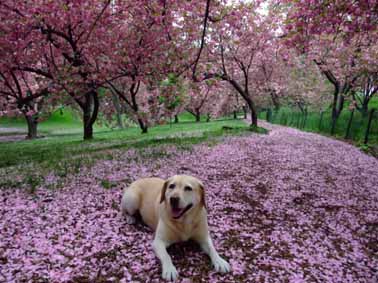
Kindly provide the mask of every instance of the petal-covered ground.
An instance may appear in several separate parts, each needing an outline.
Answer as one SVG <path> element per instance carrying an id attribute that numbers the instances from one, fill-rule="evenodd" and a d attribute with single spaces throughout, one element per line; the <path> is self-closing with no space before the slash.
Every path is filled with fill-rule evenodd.
<path id="1" fill-rule="evenodd" d="M 366 155 L 351 145 L 324 137 L 287 128 L 271 126 L 271 134 L 229 138 L 214 146 L 203 144 L 195 146 L 190 151 L 181 151 L 172 146 L 135 151 L 113 151 L 114 160 L 100 161 L 90 169 L 85 169 L 68 180 L 64 188 L 55 190 L 40 187 L 34 195 L 21 190 L 0 190 L 0 282 L 160 282 L 160 265 L 151 248 L 153 233 L 141 224 L 134 226 L 126 224 L 119 211 L 122 188 L 137 178 L 151 176 L 168 177 L 174 174 L 190 174 L 198 177 L 205 183 L 211 233 L 219 253 L 230 261 L 233 271 L 226 275 L 215 274 L 208 259 L 194 243 L 177 244 L 169 249 L 180 275 L 180 282 L 378 282 L 378 160 Z M 54 183 L 54 175 L 46 180 Z"/>

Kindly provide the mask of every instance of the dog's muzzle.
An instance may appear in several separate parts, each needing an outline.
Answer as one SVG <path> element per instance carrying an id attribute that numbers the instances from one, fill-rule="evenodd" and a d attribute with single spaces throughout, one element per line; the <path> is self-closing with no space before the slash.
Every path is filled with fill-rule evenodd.
<path id="1" fill-rule="evenodd" d="M 190 204 L 185 207 L 186 208 L 181 208 L 179 207 L 180 201 L 181 200 L 177 197 L 171 197 L 170 200 L 171 209 L 172 215 L 174 219 L 178 219 L 186 213 L 193 205 L 194 204 Z"/>
<path id="2" fill-rule="evenodd" d="M 170 200 L 170 204 L 173 209 L 177 209 L 179 208 L 179 204 L 180 200 L 178 197 L 171 197 Z"/>

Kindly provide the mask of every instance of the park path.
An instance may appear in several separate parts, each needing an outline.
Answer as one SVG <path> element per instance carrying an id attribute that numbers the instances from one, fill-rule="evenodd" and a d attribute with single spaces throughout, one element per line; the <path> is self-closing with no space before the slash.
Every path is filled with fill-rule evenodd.
<path id="1" fill-rule="evenodd" d="M 27 133 L 26 133 L 25 129 L 19 128 L 0 127 L 0 142 L 7 142 L 24 140 Z"/>
<path id="2" fill-rule="evenodd" d="M 159 282 L 160 268 L 150 245 L 153 235 L 145 226 L 128 226 L 118 212 L 122 189 L 135 179 L 148 176 L 168 177 L 174 174 L 189 174 L 199 177 L 205 184 L 210 230 L 218 251 L 230 261 L 234 272 L 226 275 L 218 275 L 211 270 L 209 260 L 193 244 L 180 244 L 169 249 L 183 282 L 293 282 L 372 283 L 378 282 L 378 160 L 365 154 L 352 145 L 315 134 L 261 122 L 261 126 L 271 130 L 267 135 L 251 134 L 247 136 L 226 138 L 216 145 L 205 142 L 184 151 L 173 145 L 129 151 L 113 150 L 111 159 L 98 161 L 92 168 L 81 168 L 80 173 L 62 179 L 53 175 L 46 176 L 45 185 L 32 194 L 16 189 L 0 190 L 0 265 L 0 281 L 35 282 Z M 64 188 L 52 189 L 57 183 L 63 184 Z"/>

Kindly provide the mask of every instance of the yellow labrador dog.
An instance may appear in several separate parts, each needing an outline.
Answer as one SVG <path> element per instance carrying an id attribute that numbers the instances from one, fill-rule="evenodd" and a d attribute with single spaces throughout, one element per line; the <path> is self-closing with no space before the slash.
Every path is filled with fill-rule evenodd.
<path id="1" fill-rule="evenodd" d="M 176 175 L 166 180 L 155 178 L 147 178 L 138 180 L 133 183 L 124 191 L 121 204 L 121 209 L 129 224 L 135 223 L 135 219 L 133 215 L 138 211 L 146 224 L 155 231 L 155 237 L 152 245 L 154 250 L 162 265 L 162 277 L 167 280 L 174 280 L 178 277 L 178 273 L 166 249 L 171 244 L 191 239 L 198 242 L 204 252 L 208 254 L 216 271 L 224 273 L 231 271 L 230 265 L 223 259 L 218 254 L 213 245 L 208 228 L 204 189 L 203 184 L 197 179 L 191 176 L 183 175 Z"/>

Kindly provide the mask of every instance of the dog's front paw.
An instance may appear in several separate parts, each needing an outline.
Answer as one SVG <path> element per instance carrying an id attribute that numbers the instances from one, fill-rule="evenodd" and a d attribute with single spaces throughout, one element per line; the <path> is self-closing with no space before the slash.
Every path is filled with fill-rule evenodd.
<path id="1" fill-rule="evenodd" d="M 231 269 L 231 268 L 228 262 L 220 257 L 218 256 L 213 262 L 214 267 L 217 272 L 226 273 L 230 271 Z"/>
<path id="2" fill-rule="evenodd" d="M 163 279 L 170 281 L 175 281 L 177 279 L 178 275 L 178 274 L 177 270 L 173 264 L 167 266 L 163 266 L 163 268 L 162 275 Z"/>
<path id="3" fill-rule="evenodd" d="M 135 217 L 130 215 L 126 215 L 125 217 L 126 219 L 126 223 L 129 224 L 134 224 L 136 223 L 136 219 Z"/>

